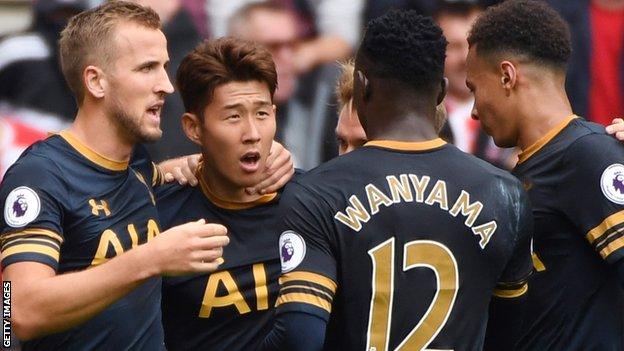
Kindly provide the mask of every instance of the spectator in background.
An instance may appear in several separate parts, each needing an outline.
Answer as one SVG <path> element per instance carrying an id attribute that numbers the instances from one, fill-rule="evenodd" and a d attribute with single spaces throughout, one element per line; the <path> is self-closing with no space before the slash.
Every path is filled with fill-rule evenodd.
<path id="1" fill-rule="evenodd" d="M 243 6 L 230 18 L 228 34 L 265 45 L 273 55 L 278 75 L 278 88 L 275 94 L 275 101 L 278 106 L 277 115 L 279 128 L 277 138 L 291 151 L 297 167 L 305 169 L 312 168 L 336 155 L 336 147 L 333 132 L 337 115 L 332 93 L 334 83 L 339 73 L 333 61 L 349 53 L 350 49 L 344 51 L 344 46 L 339 46 L 334 52 L 329 44 L 333 39 L 316 39 L 319 53 L 326 51 L 315 59 L 306 58 L 302 60 L 300 55 L 308 55 L 307 49 L 301 49 L 306 45 L 299 34 L 297 26 L 297 15 L 292 9 L 276 2 L 257 2 Z M 307 73 L 303 72 L 311 65 L 318 65 Z M 351 33 L 351 40 L 358 38 Z"/>
<path id="2" fill-rule="evenodd" d="M 158 14 L 163 24 L 163 31 L 167 39 L 167 43 L 170 60 L 167 70 L 169 77 L 173 77 L 183 57 L 189 52 L 201 41 L 201 37 L 190 16 L 180 0 L 134 0 L 134 2 L 150 7 Z M 157 142 L 146 146 L 153 160 L 158 162 L 170 158 L 199 152 L 198 147 L 189 141 L 181 128 L 181 117 L 185 110 L 179 92 L 167 95 L 162 113 L 161 126 L 164 136 Z"/>
<path id="3" fill-rule="evenodd" d="M 624 0 L 548 0 L 549 4 L 559 11 L 570 26 L 573 52 L 569 63 L 566 84 L 566 90 L 576 113 L 590 120 L 607 126 L 614 117 L 621 117 L 624 113 Z"/>
<path id="4" fill-rule="evenodd" d="M 479 126 L 479 121 L 471 119 L 471 112 L 474 102 L 473 95 L 466 86 L 466 60 L 468 52 L 467 36 L 473 22 L 482 11 L 482 7 L 474 1 L 440 1 L 434 17 L 443 31 L 448 43 L 445 64 L 445 74 L 449 82 L 445 105 L 448 112 L 448 125 L 451 131 L 453 143 L 461 150 L 475 155 L 497 166 L 510 169 L 516 160 L 509 161 L 511 152 L 507 150 L 498 148 L 493 142 L 492 138 L 485 134 Z"/>
<path id="5" fill-rule="evenodd" d="M 58 59 L 58 48 L 56 44 L 60 36 L 60 32 L 72 16 L 90 7 L 89 0 L 39 0 L 34 3 L 34 22 L 32 30 L 26 33 L 8 37 L 0 43 L 0 101 L 10 104 L 15 107 L 33 109 L 69 122 L 73 121 L 77 108 L 76 103 L 63 77 Z"/>
<path id="6" fill-rule="evenodd" d="M 208 24 L 205 4 L 206 0 L 182 0 L 183 5 L 191 17 L 192 20 L 199 33 L 202 38 L 206 38 L 210 37 L 210 33 L 208 29 Z"/>

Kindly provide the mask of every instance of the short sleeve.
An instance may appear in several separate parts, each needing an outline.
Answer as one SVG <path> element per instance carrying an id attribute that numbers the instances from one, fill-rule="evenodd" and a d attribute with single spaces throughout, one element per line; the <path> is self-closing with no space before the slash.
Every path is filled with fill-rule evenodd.
<path id="1" fill-rule="evenodd" d="M 596 252 L 609 263 L 614 263 L 624 257 L 624 214 L 624 146 L 608 135 L 602 134 L 590 134 L 579 139 L 567 149 L 562 165 L 561 180 L 557 189 L 557 200 L 561 205 L 566 216 L 585 237 Z"/>
<path id="2" fill-rule="evenodd" d="M 513 223 L 511 228 L 514 232 L 510 236 L 516 238 L 511 256 L 507 263 L 494 291 L 495 296 L 503 298 L 515 298 L 524 295 L 528 289 L 528 280 L 533 271 L 533 266 L 531 252 L 531 241 L 533 233 L 533 216 L 530 202 L 528 196 L 518 183 L 512 193 L 511 203 L 504 207 L 509 211 L 508 216 L 512 219 Z"/>
<path id="3" fill-rule="evenodd" d="M 156 164 L 152 160 L 150 155 L 146 148 L 143 145 L 139 144 L 134 147 L 133 153 L 130 160 L 130 165 L 133 169 L 141 174 L 146 180 L 150 180 L 149 182 L 152 187 L 156 187 L 164 183 L 164 177 L 162 173 Z"/>
<path id="4" fill-rule="evenodd" d="M 277 313 L 297 311 L 315 315 L 327 321 L 331 312 L 332 304 L 337 285 L 337 274 L 336 261 L 332 248 L 332 229 L 334 225 L 332 221 L 331 209 L 322 197 L 301 185 L 291 182 L 285 190 L 280 201 L 280 216 L 283 220 L 282 230 L 279 241 L 279 246 L 282 269 L 282 275 L 279 280 L 280 284 L 280 292 L 277 302 Z"/>
<path id="5" fill-rule="evenodd" d="M 56 270 L 58 266 L 60 247 L 64 239 L 62 226 L 63 216 L 63 202 L 68 193 L 58 171 L 49 159 L 34 156 L 30 157 L 26 156 L 16 163 L 6 174 L 0 187 L 0 201 L 3 205 L 3 214 L 0 224 L 0 240 L 3 268 L 13 263 L 25 261 L 31 261 L 45 264 Z"/>

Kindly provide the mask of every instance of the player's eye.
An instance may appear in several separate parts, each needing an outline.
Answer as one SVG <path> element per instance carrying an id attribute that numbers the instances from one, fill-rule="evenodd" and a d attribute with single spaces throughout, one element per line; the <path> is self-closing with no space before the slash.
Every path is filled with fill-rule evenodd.
<path id="1" fill-rule="evenodd" d="M 236 114 L 233 114 L 228 116 L 227 115 L 226 120 L 236 120 L 240 119 L 240 115 Z"/>
<path id="2" fill-rule="evenodd" d="M 258 111 L 257 114 L 259 117 L 264 118 L 268 117 L 269 115 L 269 113 L 265 111 Z"/>
<path id="3" fill-rule="evenodd" d="M 145 73 L 149 73 L 154 67 L 154 65 L 150 64 L 148 65 L 142 66 L 140 69 L 141 72 Z"/>

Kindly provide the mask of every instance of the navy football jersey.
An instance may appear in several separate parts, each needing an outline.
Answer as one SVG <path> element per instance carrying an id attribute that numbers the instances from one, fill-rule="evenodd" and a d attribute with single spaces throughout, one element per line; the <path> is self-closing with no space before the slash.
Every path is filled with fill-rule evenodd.
<path id="1" fill-rule="evenodd" d="M 273 309 L 277 298 L 278 285 L 277 280 L 280 273 L 279 255 L 276 246 L 279 235 L 277 215 L 279 197 L 275 194 L 266 195 L 253 203 L 234 203 L 222 201 L 212 194 L 200 175 L 199 187 L 183 187 L 176 185 L 164 187 L 157 192 L 159 214 L 164 228 L 204 218 L 208 223 L 218 223 L 227 227 L 230 243 L 224 249 L 223 256 L 224 262 L 214 273 L 163 278 L 162 304 L 166 346 L 168 350 L 253 350 L 264 338 L 272 326 Z"/>
<path id="2" fill-rule="evenodd" d="M 491 295 L 509 298 L 521 296 L 527 291 L 526 281 L 532 270 L 530 244 L 532 224 L 528 200 L 520 183 L 508 174 L 437 139 L 423 142 L 374 141 L 357 150 L 329 162 L 307 173 L 286 188 L 279 208 L 285 221 L 280 239 L 282 273 L 276 314 L 292 311 L 309 313 L 328 320 L 325 348 L 329 350 L 482 350 Z"/>
<path id="3" fill-rule="evenodd" d="M 86 147 L 66 131 L 31 146 L 7 172 L 0 187 L 0 198 L 5 212 L 0 223 L 2 247 L 2 268 L 17 262 L 37 262 L 50 266 L 59 274 L 81 270 L 104 263 L 109 259 L 145 242 L 159 233 L 158 218 L 151 187 L 160 181 L 160 175 L 143 148 L 137 146 L 131 164 L 109 160 Z M 22 343 L 23 350 L 158 350 L 164 348 L 160 312 L 160 278 L 152 278 L 90 320 L 67 331 L 38 338 Z"/>
<path id="4" fill-rule="evenodd" d="M 513 173 L 523 181 L 531 200 L 535 223 L 533 246 L 536 271 L 528 295 L 528 311 L 517 350 L 624 350 L 624 293 L 616 273 L 610 266 L 624 257 L 624 161 L 624 146 L 610 136 L 605 134 L 604 127 L 578 118 L 570 117 L 521 154 L 520 160 Z"/>

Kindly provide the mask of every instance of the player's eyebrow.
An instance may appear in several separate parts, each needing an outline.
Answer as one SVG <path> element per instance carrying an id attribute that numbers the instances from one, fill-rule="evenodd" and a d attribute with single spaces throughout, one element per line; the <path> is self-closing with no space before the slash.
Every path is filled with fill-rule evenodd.
<path id="1" fill-rule="evenodd" d="M 152 60 L 148 60 L 141 63 L 136 66 L 135 70 L 139 70 L 145 67 L 153 67 L 158 65 L 162 62 L 161 61 L 154 59 L 150 59 Z M 164 68 L 167 68 L 169 65 L 170 61 L 168 58 L 163 64 Z"/>
<path id="2" fill-rule="evenodd" d="M 272 106 L 272 104 L 270 101 L 264 100 L 258 100 L 253 102 L 253 105 L 262 107 L 265 106 Z M 225 104 L 224 109 L 235 109 L 243 106 L 243 104 L 239 103 L 236 103 L 232 104 L 226 105 Z"/>

